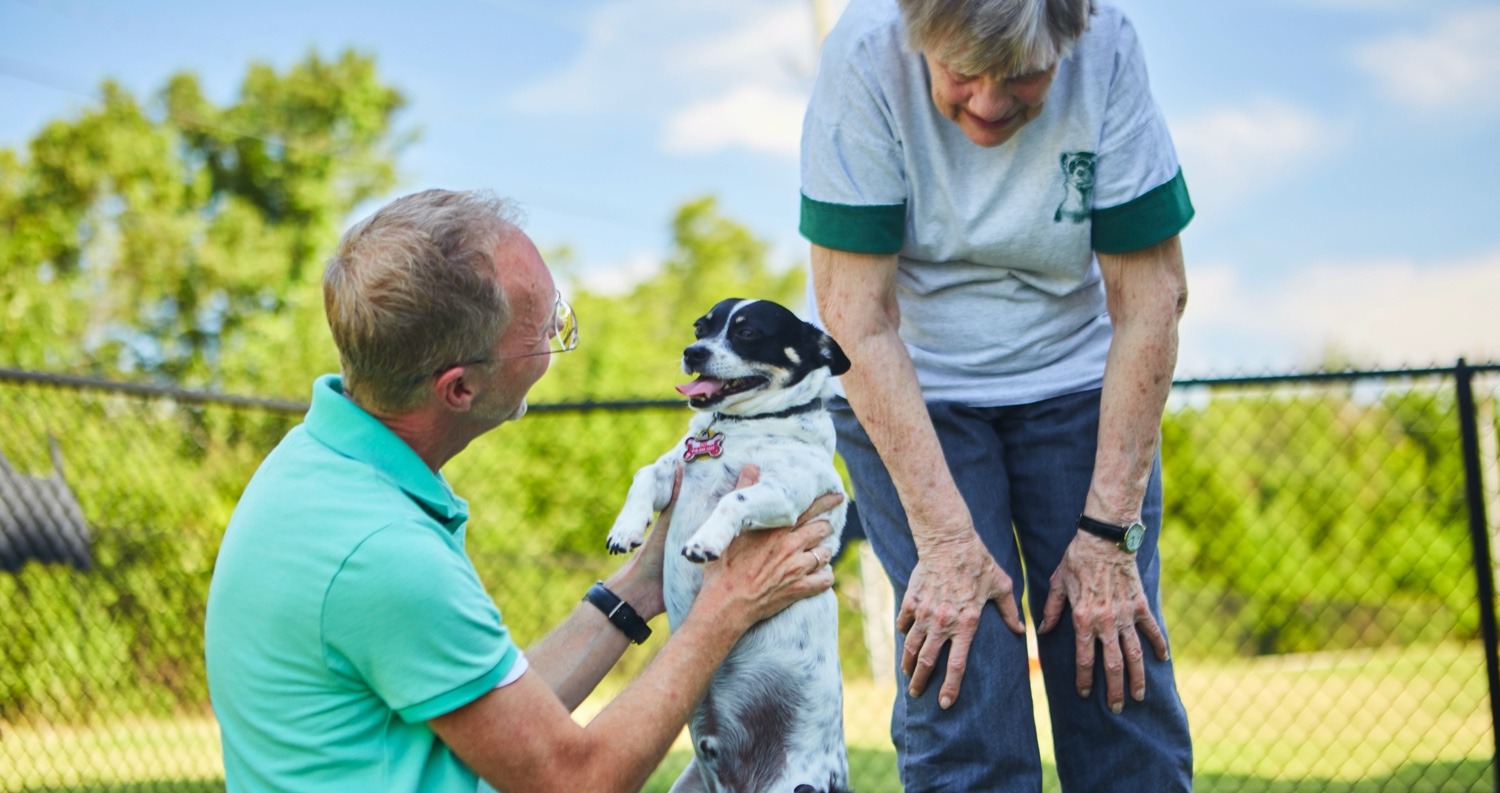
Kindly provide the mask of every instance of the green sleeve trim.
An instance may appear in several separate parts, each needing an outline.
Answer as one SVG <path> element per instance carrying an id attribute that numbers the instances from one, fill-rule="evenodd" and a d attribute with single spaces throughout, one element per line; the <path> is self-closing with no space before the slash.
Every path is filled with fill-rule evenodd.
<path id="1" fill-rule="evenodd" d="M 496 665 L 483 675 L 457 688 L 427 700 L 396 710 L 397 715 L 406 723 L 413 724 L 429 720 L 449 713 L 474 701 L 497 686 L 521 657 L 520 649 L 512 644 L 506 650 L 504 655 Z"/>
<path id="2" fill-rule="evenodd" d="M 855 206 L 821 202 L 801 195 L 800 231 L 809 241 L 826 248 L 854 253 L 885 254 L 899 253 L 903 245 L 905 225 L 905 204 Z"/>
<path id="3" fill-rule="evenodd" d="M 1116 254 L 1138 251 L 1160 243 L 1179 233 L 1195 215 L 1180 167 L 1173 179 L 1120 206 L 1094 210 L 1092 214 L 1092 247 L 1097 253 Z"/>

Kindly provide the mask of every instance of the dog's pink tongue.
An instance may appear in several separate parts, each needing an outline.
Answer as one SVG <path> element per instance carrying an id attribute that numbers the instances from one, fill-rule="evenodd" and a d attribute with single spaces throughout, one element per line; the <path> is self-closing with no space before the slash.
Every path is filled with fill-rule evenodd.
<path id="1" fill-rule="evenodd" d="M 717 379 L 701 376 L 691 382 L 676 386 L 677 391 L 688 398 L 699 396 L 711 395 L 723 387 L 723 381 Z"/>

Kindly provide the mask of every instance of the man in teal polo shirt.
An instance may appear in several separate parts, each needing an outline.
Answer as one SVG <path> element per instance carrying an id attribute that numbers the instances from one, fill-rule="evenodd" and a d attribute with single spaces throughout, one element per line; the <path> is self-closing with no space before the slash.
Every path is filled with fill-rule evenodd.
<path id="1" fill-rule="evenodd" d="M 464 551 L 468 504 L 449 488 L 439 469 L 476 437 L 525 413 L 525 396 L 556 354 L 577 345 L 577 326 L 535 247 L 513 222 L 508 205 L 490 195 L 433 190 L 399 199 L 348 230 L 324 273 L 325 305 L 344 374 L 319 378 L 305 422 L 287 435 L 256 472 L 230 521 L 214 571 L 206 620 L 206 653 L 211 697 L 222 735 L 229 791 L 475 791 L 481 779 L 510 793 L 532 790 L 638 790 L 665 753 L 731 646 L 755 622 L 832 585 L 817 544 L 832 530 L 822 521 L 738 540 L 721 561 L 705 566 L 705 586 L 693 610 L 643 674 L 585 728 L 569 716 L 662 608 L 660 533 L 543 640 L 524 654 L 513 641 Z"/>

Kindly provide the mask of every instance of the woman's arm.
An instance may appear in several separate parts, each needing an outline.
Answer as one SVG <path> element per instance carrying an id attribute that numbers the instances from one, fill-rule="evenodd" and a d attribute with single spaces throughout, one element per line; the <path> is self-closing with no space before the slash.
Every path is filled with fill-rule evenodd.
<path id="1" fill-rule="evenodd" d="M 940 706 L 949 707 L 959 693 L 969 650 L 984 605 L 993 600 L 1007 625 L 1018 633 L 1024 631 L 1009 576 L 996 563 L 977 535 L 968 508 L 949 471 L 924 401 L 912 361 L 898 333 L 900 320 L 895 294 L 896 255 L 847 253 L 812 245 L 812 271 L 821 319 L 851 360 L 851 370 L 840 378 L 850 404 L 889 472 L 907 515 L 919 556 L 897 619 L 897 627 L 907 634 L 902 664 L 913 697 L 923 693 L 944 645 L 952 642 L 945 677 L 939 696 Z"/>
<path id="2" fill-rule="evenodd" d="M 1138 520 L 1160 437 L 1161 420 L 1176 361 L 1179 319 L 1185 306 L 1187 290 L 1180 242 L 1175 236 L 1152 247 L 1128 254 L 1098 254 L 1114 331 L 1105 371 L 1095 466 L 1083 513 L 1094 519 L 1123 526 Z M 1077 646 L 1077 686 L 1080 694 L 1088 697 L 1092 685 L 1096 641 L 1102 648 L 1108 705 L 1117 713 L 1124 707 L 1124 678 L 1130 677 L 1132 698 L 1144 699 L 1143 649 L 1136 629 L 1144 633 L 1160 659 L 1168 657 L 1165 637 L 1148 608 L 1133 553 L 1127 553 L 1109 541 L 1081 531 L 1073 539 L 1053 579 L 1040 632 L 1050 631 L 1060 618 L 1065 601 L 1071 603 Z"/>

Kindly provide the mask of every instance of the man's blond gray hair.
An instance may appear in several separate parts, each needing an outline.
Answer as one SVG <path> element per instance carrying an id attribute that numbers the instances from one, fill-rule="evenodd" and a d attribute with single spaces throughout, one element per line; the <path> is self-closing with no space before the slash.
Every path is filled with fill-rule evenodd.
<path id="1" fill-rule="evenodd" d="M 1093 0 L 899 0 L 909 48 L 926 54 L 953 71 L 972 76 L 995 74 L 1005 77 L 1017 76 L 1048 68 L 1063 59 L 1086 30 L 1095 6 Z"/>
<path id="2" fill-rule="evenodd" d="M 345 393 L 364 408 L 389 413 L 405 412 L 419 404 L 435 370 L 454 363 L 488 357 L 510 321 L 510 308 L 498 278 L 493 254 L 497 245 L 518 230 L 519 213 L 513 204 L 488 192 L 429 190 L 397 199 L 347 230 L 325 269 L 323 285 L 326 316 L 340 355 Z"/>

